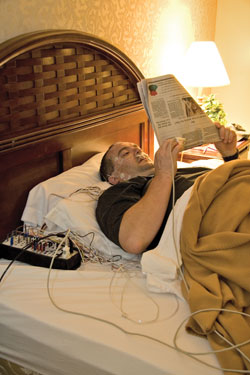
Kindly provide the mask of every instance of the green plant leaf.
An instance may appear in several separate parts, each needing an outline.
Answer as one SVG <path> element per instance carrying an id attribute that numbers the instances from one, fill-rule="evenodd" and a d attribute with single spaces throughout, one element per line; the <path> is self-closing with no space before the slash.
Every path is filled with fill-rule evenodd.
<path id="1" fill-rule="evenodd" d="M 203 103 L 201 107 L 208 116 L 210 118 L 214 121 L 217 122 L 217 121 L 221 123 L 222 125 L 226 125 L 227 124 L 226 115 L 225 111 L 224 111 L 222 103 L 218 101 L 215 97 L 215 94 L 210 94 L 209 96 L 205 97 Z"/>

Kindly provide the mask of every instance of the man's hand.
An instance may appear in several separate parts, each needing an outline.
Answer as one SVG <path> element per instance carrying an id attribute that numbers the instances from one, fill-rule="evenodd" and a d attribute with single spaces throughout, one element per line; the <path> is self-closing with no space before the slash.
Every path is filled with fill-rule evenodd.
<path id="1" fill-rule="evenodd" d="M 221 141 L 216 142 L 215 145 L 218 151 L 221 153 L 222 157 L 226 157 L 234 155 L 237 151 L 237 136 L 235 131 L 228 127 L 226 127 L 216 122 L 215 125 L 219 130 L 219 135 L 221 139 Z"/>
<path id="2" fill-rule="evenodd" d="M 168 139 L 164 141 L 163 141 L 160 147 L 157 151 L 155 155 L 154 161 L 155 171 L 155 176 L 159 175 L 160 174 L 168 174 L 171 178 L 176 174 L 177 166 L 177 162 L 178 154 L 181 150 L 183 146 L 174 139 Z"/>

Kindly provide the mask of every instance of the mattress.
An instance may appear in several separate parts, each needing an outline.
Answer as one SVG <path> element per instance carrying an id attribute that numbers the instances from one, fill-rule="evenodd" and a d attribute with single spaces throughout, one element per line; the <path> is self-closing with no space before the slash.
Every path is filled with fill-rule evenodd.
<path id="1" fill-rule="evenodd" d="M 70 271 L 53 269 L 50 273 L 48 269 L 15 262 L 6 274 L 0 285 L 0 357 L 45 375 L 60 375 L 137 374 L 151 375 L 184 374 L 222 374 L 221 370 L 217 370 L 202 364 L 198 360 L 206 361 L 210 366 L 220 367 L 214 354 L 196 356 L 197 360 L 173 348 L 173 341 L 177 330 L 184 321 L 176 340 L 178 347 L 189 352 L 210 352 L 211 348 L 205 339 L 188 334 L 185 330 L 185 320 L 190 314 L 188 303 L 172 294 L 150 293 L 147 288 L 145 276 L 141 271 L 139 262 L 124 260 L 122 264 L 102 264 L 84 263 L 76 270 Z M 0 259 L 0 275 L 5 270 L 8 260 Z"/>

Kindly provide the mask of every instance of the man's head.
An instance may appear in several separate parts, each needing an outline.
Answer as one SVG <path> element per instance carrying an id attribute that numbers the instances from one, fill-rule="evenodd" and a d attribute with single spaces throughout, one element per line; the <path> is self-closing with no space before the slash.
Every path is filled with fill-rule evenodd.
<path id="1" fill-rule="evenodd" d="M 102 179 L 107 181 L 111 184 L 114 185 L 120 182 L 125 181 L 137 176 L 147 176 L 154 172 L 154 166 L 153 162 L 146 153 L 143 152 L 136 144 L 127 142 L 120 142 L 112 144 L 105 154 L 102 160 L 100 170 L 100 175 Z"/>

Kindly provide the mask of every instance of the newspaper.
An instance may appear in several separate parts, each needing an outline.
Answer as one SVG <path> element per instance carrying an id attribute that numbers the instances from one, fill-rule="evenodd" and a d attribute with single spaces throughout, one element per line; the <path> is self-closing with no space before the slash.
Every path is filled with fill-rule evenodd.
<path id="1" fill-rule="evenodd" d="M 183 148 L 188 149 L 205 144 L 213 143 L 220 140 L 218 131 L 213 122 L 206 114 L 188 92 L 181 84 L 174 75 L 170 74 L 150 79 L 144 79 L 137 84 L 139 93 L 143 104 L 160 145 L 164 139 L 172 138 L 183 139 Z"/>

